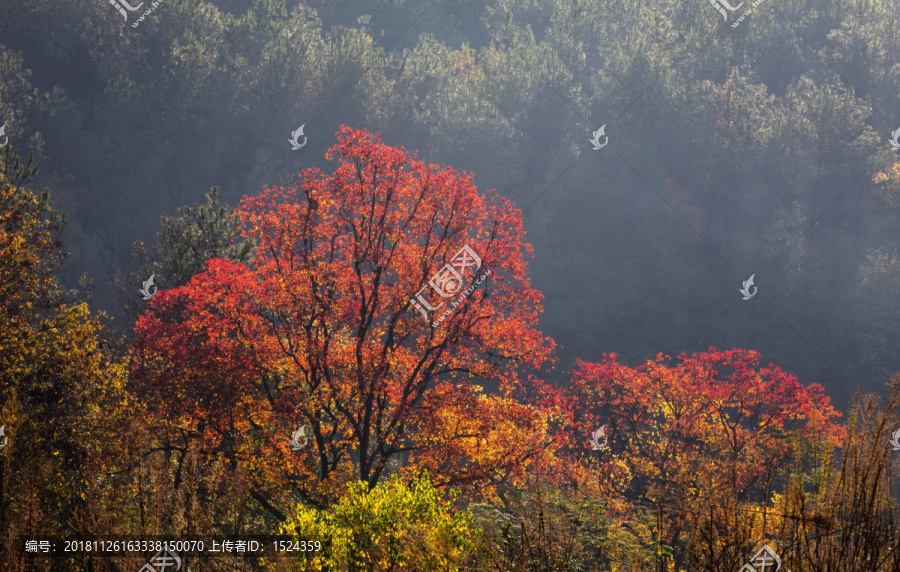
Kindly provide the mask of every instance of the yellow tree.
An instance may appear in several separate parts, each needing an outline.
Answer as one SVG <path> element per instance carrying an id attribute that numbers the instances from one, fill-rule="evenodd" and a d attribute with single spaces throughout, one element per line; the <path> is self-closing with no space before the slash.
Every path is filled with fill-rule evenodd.
<path id="1" fill-rule="evenodd" d="M 122 406 L 124 367 L 111 362 L 100 339 L 101 325 L 84 304 L 68 304 L 54 274 L 62 259 L 58 235 L 63 224 L 49 208 L 48 192 L 38 195 L 13 185 L 0 173 L 0 426 L 4 426 L 0 452 L 0 534 L 6 540 L 29 534 L 57 534 L 72 527 L 73 517 L 97 489 L 97 476 L 103 465 L 102 449 L 116 440 L 112 422 Z M 5 541 L 0 542 L 0 568 L 7 570 L 21 569 L 22 550 Z"/>
<path id="2" fill-rule="evenodd" d="M 461 569 L 467 556 L 473 552 L 478 531 L 472 525 L 471 515 L 466 511 L 452 512 L 450 500 L 444 500 L 441 492 L 430 483 L 426 473 L 407 486 L 395 475 L 390 481 L 378 483 L 372 491 L 366 482 L 353 483 L 332 509 L 322 510 L 297 506 L 292 517 L 281 526 L 281 532 L 307 540 L 313 547 L 305 552 L 295 551 L 306 570 L 389 570 L 395 569 L 456 571 Z"/>

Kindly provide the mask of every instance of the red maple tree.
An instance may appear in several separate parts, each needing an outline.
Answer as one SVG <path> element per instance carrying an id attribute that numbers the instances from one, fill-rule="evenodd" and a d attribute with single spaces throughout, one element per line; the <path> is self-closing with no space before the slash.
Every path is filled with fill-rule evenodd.
<path id="1" fill-rule="evenodd" d="M 367 131 L 341 127 L 337 143 L 325 157 L 338 160 L 332 175 L 311 168 L 298 175 L 290 186 L 265 188 L 259 196 L 243 198 L 237 211 L 244 237 L 255 241 L 254 260 L 248 265 L 215 259 L 185 286 L 158 293 L 136 325 L 138 337 L 133 347 L 132 374 L 156 415 L 160 437 L 180 452 L 191 448 L 208 458 L 222 457 L 251 476 L 254 496 L 264 503 L 291 489 L 317 505 L 333 499 L 348 481 L 360 479 L 373 486 L 389 472 L 429 470 L 439 484 L 486 485 L 524 472 L 528 460 L 545 445 L 543 414 L 513 398 L 531 382 L 525 372 L 549 360 L 554 344 L 536 329 L 541 294 L 531 287 L 526 271 L 532 248 L 525 242 L 520 212 L 506 200 L 477 192 L 471 175 L 423 163 L 401 148 L 389 147 Z M 307 446 L 292 452 L 290 434 L 304 424 Z M 428 303 L 415 305 L 417 292 Z"/>
<path id="2" fill-rule="evenodd" d="M 740 514 L 757 511 L 758 502 L 765 506 L 784 479 L 797 469 L 797 456 L 816 443 L 839 445 L 845 431 L 831 420 L 841 415 L 831 405 L 820 384 L 801 385 L 796 377 L 771 364 L 760 368 L 758 352 L 739 349 L 721 351 L 711 348 L 706 352 L 679 355 L 675 361 L 661 354 L 637 368 L 622 364 L 614 353 L 606 355 L 600 364 L 578 361 L 568 387 L 560 389 L 555 409 L 564 413 L 553 434 L 559 455 L 572 465 L 571 474 L 579 475 L 596 495 L 603 495 L 624 520 L 636 519 L 641 510 L 652 512 L 658 521 L 653 533 L 666 545 L 676 546 L 683 533 L 698 529 L 697 518 L 724 518 L 723 531 Z M 598 452 L 588 443 L 592 433 L 605 424 L 608 446 Z"/>

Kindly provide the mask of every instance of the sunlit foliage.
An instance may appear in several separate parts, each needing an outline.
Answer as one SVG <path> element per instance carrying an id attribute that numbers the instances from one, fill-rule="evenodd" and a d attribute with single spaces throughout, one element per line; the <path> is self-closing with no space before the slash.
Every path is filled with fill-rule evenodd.
<path id="1" fill-rule="evenodd" d="M 462 565 L 473 550 L 478 532 L 472 525 L 470 513 L 453 511 L 448 501 L 443 500 L 440 492 L 431 485 L 426 474 L 406 485 L 396 477 L 380 483 L 372 490 L 366 482 L 351 483 L 343 496 L 327 510 L 319 510 L 298 506 L 290 520 L 283 524 L 280 531 L 308 541 L 322 542 L 323 550 L 299 555 L 302 566 L 308 570 L 386 570 L 399 569 L 420 571 L 439 570 L 455 571 L 463 569 Z"/>

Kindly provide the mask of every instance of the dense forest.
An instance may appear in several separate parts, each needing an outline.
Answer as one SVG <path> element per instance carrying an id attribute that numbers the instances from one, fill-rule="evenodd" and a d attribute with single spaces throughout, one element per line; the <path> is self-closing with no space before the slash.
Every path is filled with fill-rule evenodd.
<path id="1" fill-rule="evenodd" d="M 184 570 L 482 570 L 895 572 L 900 569 L 900 452 L 900 309 L 900 7 L 886 0 L 638 2 L 634 0 L 171 0 L 135 2 L 116 0 L 0 0 L 0 570 L 138 570 L 154 553 L 26 552 L 26 540 L 81 538 L 238 538 L 269 534 L 318 543 L 313 551 L 184 557 Z M 757 561 L 777 553 L 778 567 Z"/>

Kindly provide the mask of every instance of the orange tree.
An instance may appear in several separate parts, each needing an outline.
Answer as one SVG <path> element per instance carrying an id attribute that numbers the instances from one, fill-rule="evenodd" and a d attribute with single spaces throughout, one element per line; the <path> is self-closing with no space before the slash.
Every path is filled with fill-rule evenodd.
<path id="1" fill-rule="evenodd" d="M 831 422 L 838 415 L 817 383 L 804 388 L 795 377 L 770 364 L 760 368 L 758 353 L 739 349 L 719 352 L 712 348 L 707 352 L 679 356 L 673 361 L 663 354 L 639 367 L 624 366 L 612 353 L 599 363 L 578 362 L 570 383 L 557 398 L 566 415 L 555 438 L 564 457 L 593 474 L 599 489 L 626 520 L 631 520 L 638 535 L 663 553 L 682 544 L 684 533 L 694 534 L 700 525 L 717 528 L 706 541 L 759 532 L 758 523 L 738 526 L 743 514 L 763 514 L 761 507 L 771 498 L 779 478 L 788 475 L 799 451 L 809 451 L 815 443 L 839 444 L 843 429 Z M 607 448 L 594 452 L 588 442 L 591 433 L 606 424 Z M 683 565 L 684 552 L 676 551 L 676 566 Z"/>
<path id="2" fill-rule="evenodd" d="M 536 329 L 541 295 L 531 287 L 526 271 L 532 248 L 525 242 L 520 212 L 503 199 L 478 193 L 470 175 L 419 162 L 413 153 L 383 144 L 375 135 L 342 126 L 337 143 L 325 157 L 338 163 L 332 175 L 308 168 L 287 187 L 267 187 L 259 196 L 243 198 L 237 211 L 244 237 L 255 242 L 254 260 L 248 264 L 216 259 L 184 286 L 157 293 L 137 323 L 131 373 L 157 420 L 160 447 L 174 451 L 176 463 L 191 449 L 249 474 L 250 493 L 276 516 L 285 516 L 271 500 L 291 490 L 307 502 L 323 507 L 341 495 L 345 484 L 360 480 L 373 487 L 391 472 L 417 473 L 427 468 L 437 484 L 490 493 L 490 485 L 519 475 L 544 444 L 544 421 L 540 411 L 515 400 L 518 393 L 535 390 L 527 371 L 549 360 L 553 343 Z M 288 437 L 303 425 L 305 434 L 295 440 L 303 449 L 294 451 Z"/>

